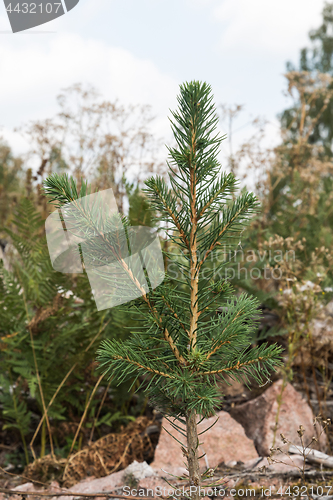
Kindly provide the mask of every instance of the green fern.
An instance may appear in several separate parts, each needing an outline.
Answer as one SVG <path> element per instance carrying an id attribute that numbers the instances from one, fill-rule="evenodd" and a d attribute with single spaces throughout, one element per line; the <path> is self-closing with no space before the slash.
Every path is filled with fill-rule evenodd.
<path id="1" fill-rule="evenodd" d="M 131 325 L 131 319 L 120 312 L 98 312 L 92 297 L 89 282 L 85 275 L 72 276 L 59 273 L 53 270 L 49 257 L 43 226 L 44 222 L 30 200 L 23 199 L 18 205 L 12 219 L 10 228 L 3 228 L 10 239 L 12 246 L 12 257 L 9 256 L 9 270 L 0 261 L 0 360 L 2 379 L 0 421 L 4 422 L 6 432 L 19 433 L 26 448 L 25 439 L 31 439 L 34 432 L 31 409 L 41 417 L 43 413 L 43 407 L 32 346 L 34 350 L 46 407 L 54 395 L 66 374 L 76 365 L 66 382 L 62 387 L 48 412 L 54 423 L 75 418 L 80 419 L 85 407 L 87 399 L 86 394 L 90 392 L 97 379 L 95 368 L 87 371 L 99 343 L 104 338 L 117 336 L 118 338 L 127 336 L 126 325 Z M 115 414 L 120 408 L 121 403 L 108 405 L 109 411 Z M 92 409 L 101 404 L 97 396 L 91 403 Z M 88 427 L 92 422 L 90 416 L 86 423 Z"/>

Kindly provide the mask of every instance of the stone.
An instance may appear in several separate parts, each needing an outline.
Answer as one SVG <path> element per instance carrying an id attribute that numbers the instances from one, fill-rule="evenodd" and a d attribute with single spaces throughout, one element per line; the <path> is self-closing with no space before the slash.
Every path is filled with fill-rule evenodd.
<path id="1" fill-rule="evenodd" d="M 162 487 L 167 486 L 167 484 L 160 476 L 156 475 L 150 477 L 144 478 L 140 480 L 138 485 L 138 489 L 152 490 L 155 492 L 157 489 Z"/>
<path id="2" fill-rule="evenodd" d="M 95 478 L 93 479 L 89 478 L 81 481 L 66 491 L 68 493 L 74 492 L 76 494 L 72 496 L 66 496 L 54 497 L 54 500 L 72 500 L 76 497 L 78 493 L 91 494 L 95 493 L 116 491 L 122 494 L 123 487 L 127 485 L 128 482 L 131 482 L 131 476 L 135 483 L 136 483 L 145 478 L 154 476 L 155 472 L 146 462 L 140 463 L 135 461 L 125 469 L 101 478 Z"/>
<path id="3" fill-rule="evenodd" d="M 275 472 L 279 472 L 284 473 L 282 472 L 296 471 L 302 470 L 304 463 L 304 458 L 299 455 L 293 455 L 287 456 L 280 453 L 273 456 L 273 463 L 267 461 L 267 458 L 265 457 L 263 462 L 260 463 L 256 468 L 263 467 L 261 466 L 265 465 L 268 471 Z M 307 469 L 309 464 L 306 464 Z"/>
<path id="4" fill-rule="evenodd" d="M 207 429 L 217 420 L 216 424 L 199 437 L 201 444 L 199 447 L 199 455 L 207 454 L 199 460 L 201 469 L 213 468 L 221 463 L 233 460 L 242 461 L 259 458 L 253 443 L 245 434 L 243 427 L 238 423 L 226 412 L 220 410 L 217 415 L 204 420 L 199 426 L 199 433 Z M 166 419 L 163 419 L 162 426 L 163 426 L 155 453 L 154 460 L 150 466 L 160 474 L 160 468 L 172 473 L 177 468 L 183 468 L 179 470 L 184 470 L 187 464 L 186 459 L 183 455 L 181 449 L 180 444 L 167 433 L 173 434 L 182 444 L 186 445 L 186 439 L 180 432 L 176 431 Z M 175 421 L 178 426 L 179 422 Z"/>
<path id="5" fill-rule="evenodd" d="M 25 491 L 29 492 L 42 491 L 42 489 L 40 489 L 36 488 L 34 484 L 30 482 L 29 482 L 18 485 L 12 489 L 15 491 Z"/>
<path id="6" fill-rule="evenodd" d="M 256 398 L 231 409 L 230 413 L 233 418 L 243 426 L 247 437 L 253 441 L 257 451 L 260 456 L 269 456 L 273 441 L 275 421 L 278 408 L 278 404 L 277 399 L 281 392 L 282 380 L 280 380 L 271 385 L 263 394 Z M 317 437 L 313 424 L 313 415 L 309 406 L 300 393 L 295 390 L 292 385 L 288 383 L 285 388 L 283 394 L 279 417 L 278 428 L 276 434 L 275 448 L 280 447 L 285 448 L 280 436 L 281 432 L 291 444 L 300 445 L 300 439 L 297 432 L 301 424 L 304 429 L 304 444 L 308 446 L 313 436 Z M 323 432 L 319 439 L 319 446 L 323 452 L 326 447 L 326 436 Z"/>
<path id="7" fill-rule="evenodd" d="M 136 460 L 131 464 L 123 471 L 125 475 L 129 476 L 130 475 L 134 477 L 136 481 L 139 481 L 146 478 L 156 475 L 155 471 L 145 462 L 138 463 Z"/>
<path id="8" fill-rule="evenodd" d="M 33 483 L 29 482 L 18 485 L 18 486 L 12 488 L 13 491 L 28 492 L 43 492 L 43 489 L 37 488 Z M 23 496 L 19 495 L 12 495 L 10 498 L 14 500 L 21 500 Z"/>
<path id="9" fill-rule="evenodd" d="M 72 500 L 78 496 L 77 493 L 94 493 L 107 491 L 109 492 L 123 486 L 123 477 L 124 471 L 119 471 L 104 477 L 95 479 L 83 480 L 73 486 L 66 491 L 66 493 L 75 493 L 75 495 L 71 496 L 67 496 L 53 497 L 53 500 Z"/>
<path id="10" fill-rule="evenodd" d="M 287 455 L 283 453 L 276 453 L 273 457 L 273 463 L 266 458 L 268 457 L 262 457 L 258 463 L 258 460 L 254 461 L 253 460 L 243 463 L 241 469 L 245 471 L 257 471 L 264 466 L 267 472 L 286 472 L 299 470 L 303 468 L 304 460 L 302 456 L 293 454 L 291 455 Z M 308 462 L 305 466 L 308 467 Z"/>
<path id="11" fill-rule="evenodd" d="M 59 489 L 61 493 L 61 489 L 62 489 L 57 481 L 53 480 L 50 485 L 48 489 L 48 491 L 53 492 L 59 492 Z"/>

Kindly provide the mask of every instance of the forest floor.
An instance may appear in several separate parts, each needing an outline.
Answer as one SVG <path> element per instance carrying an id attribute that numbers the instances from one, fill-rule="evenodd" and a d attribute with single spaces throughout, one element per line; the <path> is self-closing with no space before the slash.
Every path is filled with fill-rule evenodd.
<path id="1" fill-rule="evenodd" d="M 224 478 L 230 482 L 229 492 L 232 488 L 236 493 L 229 498 L 255 497 L 286 498 L 294 497 L 303 493 L 303 497 L 328 499 L 333 497 L 333 470 L 317 466 L 306 464 L 304 479 L 297 470 L 281 471 L 277 470 L 265 471 L 244 470 L 242 462 L 231 465 L 220 464 L 215 472 L 219 479 Z M 124 469 L 135 460 L 149 463 L 153 460 L 155 448 L 158 442 L 161 419 L 159 415 L 152 419 L 150 410 L 150 415 L 140 417 L 118 433 L 105 436 L 104 442 L 98 444 L 107 448 L 110 461 L 104 465 L 107 471 L 116 471 Z M 93 457 L 100 451 L 92 442 L 92 447 L 89 452 L 82 453 L 78 458 L 77 464 L 68 469 L 67 481 L 62 481 L 65 459 L 59 459 L 58 463 L 51 460 L 49 456 L 39 460 L 24 470 L 13 467 L 0 468 L 0 500 L 8 498 L 5 493 L 1 493 L 1 489 L 11 490 L 20 485 L 37 480 L 36 487 L 43 486 L 37 482 L 44 484 L 47 491 L 53 480 L 68 487 L 83 479 L 95 476 L 96 470 L 87 468 L 76 474 L 72 472 L 93 462 Z M 325 384 L 314 377 L 314 371 L 310 369 L 305 374 L 297 368 L 294 372 L 293 386 L 311 405 L 314 416 L 324 412 L 324 418 L 333 418 L 333 405 L 330 399 L 333 390 L 333 383 Z M 223 388 L 225 395 L 221 409 L 228 412 L 236 405 L 244 403 L 261 395 L 267 389 L 258 385 L 248 388 L 242 384 L 234 383 Z M 10 447 L 0 444 L 0 467 L 4 467 L 1 461 L 8 451 L 14 451 Z M 328 434 L 329 440 L 327 453 L 333 455 L 333 434 L 331 428 Z M 272 383 L 277 379 L 279 375 L 272 375 Z M 97 478 L 104 474 L 99 470 Z M 28 499 L 36 500 L 37 495 Z"/>

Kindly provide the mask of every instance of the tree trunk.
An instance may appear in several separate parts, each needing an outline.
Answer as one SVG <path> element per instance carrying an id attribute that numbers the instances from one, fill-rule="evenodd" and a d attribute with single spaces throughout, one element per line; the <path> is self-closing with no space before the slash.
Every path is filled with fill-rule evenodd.
<path id="1" fill-rule="evenodd" d="M 200 473 L 198 455 L 198 447 L 199 443 L 197 431 L 196 412 L 194 411 L 190 411 L 186 417 L 187 446 L 187 458 L 189 475 L 190 485 L 190 495 L 192 500 L 200 500 Z"/>

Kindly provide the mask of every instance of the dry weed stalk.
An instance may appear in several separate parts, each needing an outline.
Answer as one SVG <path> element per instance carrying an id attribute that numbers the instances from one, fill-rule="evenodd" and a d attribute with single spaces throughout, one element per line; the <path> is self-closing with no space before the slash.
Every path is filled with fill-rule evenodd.
<path id="1" fill-rule="evenodd" d="M 260 145 L 264 132 L 246 143 L 233 157 L 234 163 L 239 170 L 246 160 L 249 165 L 245 175 L 253 175 L 253 169 L 261 180 L 256 189 L 263 203 L 263 214 L 253 223 L 251 228 L 254 233 L 259 255 L 268 250 L 275 254 L 274 258 L 267 257 L 265 279 L 256 280 L 257 287 L 270 295 L 274 294 L 279 307 L 282 324 L 288 334 L 288 350 L 283 371 L 283 383 L 278 401 L 280 409 L 284 387 L 293 377 L 292 366 L 301 365 L 308 401 L 311 407 L 310 393 L 305 373 L 305 366 L 311 366 L 313 380 L 321 414 L 325 413 L 315 371 L 315 364 L 327 365 L 327 360 L 315 359 L 314 353 L 316 348 L 311 329 L 312 322 L 322 314 L 323 307 L 322 303 L 325 298 L 324 280 L 332 268 L 333 256 L 329 249 L 331 241 L 329 231 L 320 227 L 320 216 L 328 228 L 333 209 L 333 192 L 325 193 L 325 183 L 333 174 L 333 161 L 325 156 L 323 146 L 312 143 L 309 139 L 333 96 L 333 77 L 329 74 L 291 71 L 285 75 L 288 83 L 288 95 L 294 99 L 293 118 L 287 128 L 281 128 L 282 143 L 273 149 L 262 152 Z M 316 242 L 311 234 L 313 230 L 311 219 L 318 217 L 316 229 Z M 312 111 L 318 102 L 323 102 L 322 106 L 314 117 Z M 274 445 L 279 415 L 278 409 L 274 437 Z M 255 257 L 251 265 L 257 265 Z M 275 256 L 279 251 L 281 256 Z"/>
<path id="2" fill-rule="evenodd" d="M 278 408 L 275 421 L 273 443 L 274 448 L 277 433 L 280 410 L 284 390 L 288 382 L 293 380 L 293 366 L 297 365 L 301 367 L 308 403 L 313 411 L 305 370 L 305 362 L 308 357 L 308 363 L 312 368 L 312 374 L 320 411 L 324 413 L 314 367 L 314 356 L 315 344 L 311 329 L 312 321 L 318 317 L 321 312 L 321 297 L 325 292 L 321 286 L 321 282 L 333 260 L 333 256 L 326 247 L 322 247 L 311 253 L 309 264 L 305 265 L 301 259 L 296 257 L 297 253 L 306 249 L 306 239 L 295 241 L 293 237 L 284 238 L 277 235 L 259 246 L 270 251 L 279 250 L 285 257 L 280 259 L 273 265 L 269 266 L 272 273 L 279 269 L 281 279 L 275 280 L 274 285 L 279 288 L 278 302 L 283 326 L 287 332 L 288 349 L 285 359 L 285 364 L 282 369 L 283 381 L 278 399 Z M 315 278 L 312 282 L 305 279 L 309 265 Z"/>
<path id="3" fill-rule="evenodd" d="M 272 448 L 270 449 L 271 453 L 267 459 L 269 464 L 278 463 L 286 465 L 290 465 L 290 464 L 276 458 L 274 456 L 277 452 L 284 455 L 288 457 L 295 468 L 299 470 L 302 476 L 302 485 L 305 485 L 305 472 L 306 460 L 312 450 L 315 443 L 320 439 L 314 436 L 308 444 L 304 444 L 304 428 L 301 424 L 297 431 L 300 441 L 300 448 L 295 445 L 290 441 L 281 433 L 280 436 L 284 444 L 288 445 L 288 449 L 286 451 L 280 447 Z M 317 435 L 321 436 L 327 429 L 331 423 L 330 419 L 323 420 L 320 415 L 314 418 L 313 425 Z M 299 451 L 303 458 L 303 462 L 302 467 L 298 466 L 293 460 L 289 451 L 289 446 L 294 445 Z M 322 424 L 320 427 L 320 431 L 318 428 L 318 424 Z"/>
<path id="4" fill-rule="evenodd" d="M 94 87 L 75 84 L 63 90 L 58 97 L 59 112 L 53 118 L 32 122 L 19 129 L 31 144 L 31 148 L 24 161 L 29 165 L 31 160 L 39 164 L 39 168 L 35 174 L 28 168 L 27 190 L 33 191 L 33 181 L 38 181 L 37 190 L 39 203 L 43 208 L 43 213 L 47 214 L 46 201 L 41 189 L 43 179 L 54 172 L 70 172 L 80 184 L 82 178 L 92 180 L 96 189 L 113 188 L 119 209 L 122 213 L 126 193 L 124 178 L 130 177 L 139 183 L 152 173 L 164 174 L 160 159 L 162 142 L 151 133 L 150 125 L 154 119 L 149 105 L 121 105 L 118 101 L 112 102 L 103 100 Z"/>

